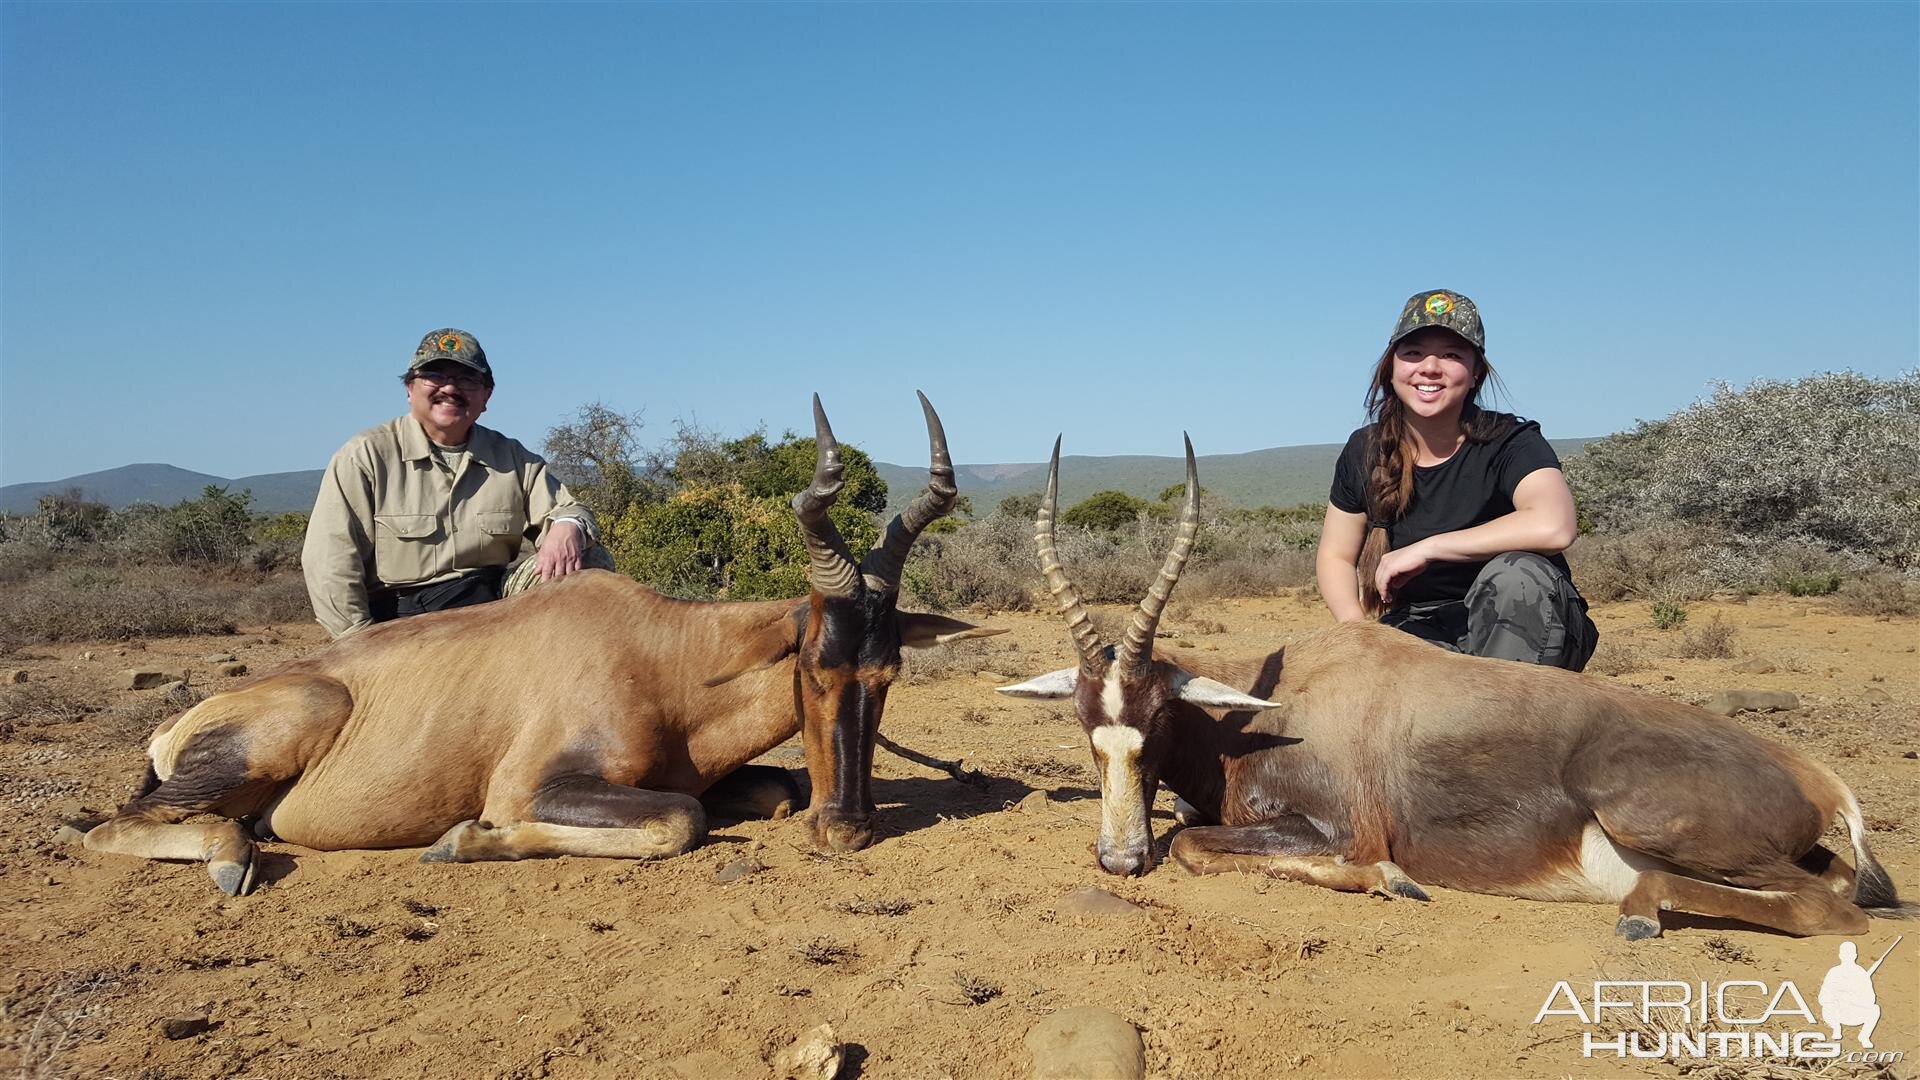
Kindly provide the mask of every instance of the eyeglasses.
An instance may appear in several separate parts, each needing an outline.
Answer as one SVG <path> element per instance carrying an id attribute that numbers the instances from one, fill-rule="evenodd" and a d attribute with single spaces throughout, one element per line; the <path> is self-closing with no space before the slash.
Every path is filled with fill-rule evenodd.
<path id="1" fill-rule="evenodd" d="M 407 376 L 407 380 L 420 379 L 436 386 L 452 385 L 463 391 L 472 392 L 482 389 L 489 385 L 485 379 L 477 374 L 459 373 L 435 370 L 422 370 L 411 372 Z"/>

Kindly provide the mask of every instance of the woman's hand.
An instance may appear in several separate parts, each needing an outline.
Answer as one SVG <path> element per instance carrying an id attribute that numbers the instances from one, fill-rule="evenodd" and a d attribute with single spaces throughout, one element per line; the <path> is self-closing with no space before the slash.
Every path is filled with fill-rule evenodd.
<path id="1" fill-rule="evenodd" d="M 1388 551 L 1380 559 L 1375 578 L 1375 586 L 1381 596 L 1383 604 L 1390 605 L 1398 588 L 1423 572 L 1432 560 L 1426 540 L 1407 547 Z"/>

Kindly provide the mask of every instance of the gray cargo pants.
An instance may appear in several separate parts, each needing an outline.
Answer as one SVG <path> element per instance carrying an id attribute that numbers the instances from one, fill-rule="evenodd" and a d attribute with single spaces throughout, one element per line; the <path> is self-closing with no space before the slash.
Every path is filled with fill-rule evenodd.
<path id="1" fill-rule="evenodd" d="M 1381 621 L 1458 652 L 1582 671 L 1597 645 L 1598 631 L 1587 614 L 1587 605 L 1569 578 L 1545 558 L 1528 552 L 1506 552 L 1487 562 L 1462 601 L 1442 601 L 1393 609 L 1382 616 Z"/>

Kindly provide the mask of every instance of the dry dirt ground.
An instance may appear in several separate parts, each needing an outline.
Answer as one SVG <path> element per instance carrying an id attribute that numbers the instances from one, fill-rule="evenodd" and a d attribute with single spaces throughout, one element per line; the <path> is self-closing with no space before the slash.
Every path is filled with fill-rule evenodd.
<path id="1" fill-rule="evenodd" d="M 1436 891 L 1431 904 L 1344 894 L 1251 876 L 1191 877 L 1173 864 L 1128 881 L 1102 875 L 1088 854 L 1098 817 L 1084 738 L 1064 705 L 1001 699 L 990 688 L 1070 662 L 1064 626 L 1043 615 L 997 615 L 1010 634 L 921 659 L 891 694 L 883 732 L 908 753 L 878 752 L 874 790 L 882 809 L 878 842 L 850 857 L 814 853 L 798 821 L 719 823 L 705 848 L 654 864 L 565 858 L 517 864 L 419 865 L 414 851 L 316 853 L 270 844 L 264 886 L 247 899 L 223 899 L 199 867 L 96 855 L 54 839 L 63 819 L 111 809 L 132 792 L 147 731 L 170 710 L 162 690 L 116 690 L 113 678 L 127 667 L 192 668 L 194 688 L 219 689 L 208 654 L 228 650 L 257 672 L 321 645 L 314 627 L 260 628 L 231 637 L 47 648 L 0 664 L 26 670 L 28 683 L 1 688 L 17 715 L 0 726 L 0 942 L 0 1061 L 27 1075 L 150 1077 L 513 1076 L 754 1077 L 799 1033 L 826 1020 L 849 1045 L 846 1075 L 881 1078 L 1019 1076 L 1030 1067 L 1023 1036 L 1050 1011 L 1090 1003 L 1123 1015 L 1141 1030 L 1152 1076 L 1682 1076 L 1670 1063 L 1582 1059 L 1580 1021 L 1562 1015 L 1531 1023 L 1559 979 L 1588 995 L 1595 978 L 1795 982 L 1811 1005 L 1839 939 L 1802 940 L 1707 920 L 1670 919 L 1666 938 L 1632 945 L 1614 937 L 1612 909 Z M 1875 849 L 1905 895 L 1920 899 L 1919 622 L 1837 615 L 1820 599 L 1694 605 L 1686 629 L 1654 630 L 1646 604 L 1613 604 L 1595 612 L 1607 641 L 1598 666 L 1652 693 L 1697 700 L 1726 687 L 1792 690 L 1802 708 L 1740 720 L 1835 767 L 1862 799 Z M 1252 654 L 1321 625 L 1323 612 L 1303 597 L 1174 607 L 1161 650 Z M 1913 1075 L 1920 1037 L 1920 922 L 1877 921 L 1859 948 L 1865 962 L 1907 933 L 1875 979 L 1884 1013 L 1875 1045 L 1909 1055 L 1889 1071 L 1837 1070 L 1828 1075 Z M 1729 659 L 1675 659 L 1683 634 L 1720 616 L 1734 631 Z M 1062 911 L 1063 897 L 1091 885 L 1132 901 L 1138 913 L 1092 917 Z M 205 1013 L 209 1031 L 169 1041 L 158 1023 L 181 1013 Z M 715 871 L 745 857 L 765 869 L 722 884 Z M 1155 816 L 1160 853 L 1173 826 L 1164 794 Z M 767 757 L 804 775 L 796 742 Z M 973 780 L 956 779 L 931 761 L 964 759 Z M 1694 1077 L 1803 1075 L 1696 1070 Z M 1036 790 L 1050 794 L 1046 807 L 1015 807 Z"/>

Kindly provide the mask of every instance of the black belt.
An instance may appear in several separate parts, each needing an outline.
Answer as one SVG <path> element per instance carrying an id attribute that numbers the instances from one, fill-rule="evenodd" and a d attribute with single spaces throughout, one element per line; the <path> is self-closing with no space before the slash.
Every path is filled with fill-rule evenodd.
<path id="1" fill-rule="evenodd" d="M 415 586 L 405 586 L 374 591 L 369 597 L 370 614 L 375 622 L 498 600 L 506 571 L 505 567 L 489 567 L 466 572 L 454 579 Z"/>

